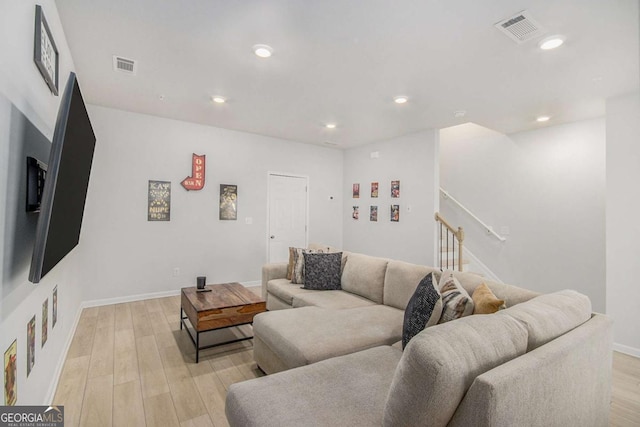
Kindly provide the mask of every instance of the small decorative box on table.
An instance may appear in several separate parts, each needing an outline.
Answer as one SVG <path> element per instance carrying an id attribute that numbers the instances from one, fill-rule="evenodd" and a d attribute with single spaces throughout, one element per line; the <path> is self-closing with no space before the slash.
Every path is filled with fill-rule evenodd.
<path id="1" fill-rule="evenodd" d="M 266 302 L 239 283 L 226 283 L 206 286 L 207 292 L 198 292 L 196 287 L 181 288 L 181 321 L 180 328 L 185 327 L 196 348 L 196 363 L 199 363 L 199 351 L 207 348 L 253 338 L 253 336 L 246 336 L 233 340 L 200 347 L 200 334 L 204 332 L 233 327 L 252 323 L 255 315 L 266 311 Z M 195 338 L 185 322 L 187 318 L 195 331 Z"/>

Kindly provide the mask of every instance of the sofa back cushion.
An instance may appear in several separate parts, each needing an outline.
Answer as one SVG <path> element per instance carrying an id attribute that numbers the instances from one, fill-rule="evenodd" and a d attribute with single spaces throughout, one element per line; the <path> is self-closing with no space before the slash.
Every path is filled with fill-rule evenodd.
<path id="1" fill-rule="evenodd" d="M 435 275 L 435 285 L 437 286 L 440 276 L 440 271 L 434 268 L 409 263 L 395 260 L 390 260 L 387 266 L 384 282 L 383 301 L 384 304 L 403 310 L 405 310 L 408 302 L 414 293 L 421 280 L 429 273 L 433 272 Z"/>
<path id="2" fill-rule="evenodd" d="M 572 290 L 564 290 L 555 293 L 541 295 L 528 301 L 499 312 L 500 315 L 512 317 L 522 323 L 528 330 L 528 352 L 579 326 L 591 318 L 592 310 L 590 299 L 584 295 Z"/>
<path id="3" fill-rule="evenodd" d="M 507 316 L 489 315 L 471 316 L 428 328 L 417 335 L 409 342 L 396 369 L 385 406 L 383 426 L 446 426 L 467 391 L 477 376 L 525 353 L 527 345 L 527 331 L 521 323 Z"/>
<path id="4" fill-rule="evenodd" d="M 347 258 L 343 271 L 341 279 L 341 286 L 343 290 L 365 297 L 379 304 L 383 303 L 383 293 L 385 274 L 389 260 L 355 253 L 350 253 Z"/>

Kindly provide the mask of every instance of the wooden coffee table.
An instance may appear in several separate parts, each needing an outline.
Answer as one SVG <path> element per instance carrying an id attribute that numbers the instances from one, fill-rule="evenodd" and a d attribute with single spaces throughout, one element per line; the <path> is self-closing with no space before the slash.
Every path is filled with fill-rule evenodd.
<path id="1" fill-rule="evenodd" d="M 204 332 L 228 328 L 252 323 L 255 315 L 266 311 L 266 302 L 239 283 L 224 283 L 204 286 L 211 292 L 197 292 L 196 287 L 181 288 L 181 310 L 180 315 L 181 319 L 180 328 L 184 326 L 196 348 L 196 363 L 199 363 L 199 350 L 253 338 L 253 336 L 247 336 L 232 340 L 200 347 L 200 334 Z M 195 337 L 184 322 L 187 318 L 195 331 Z"/>

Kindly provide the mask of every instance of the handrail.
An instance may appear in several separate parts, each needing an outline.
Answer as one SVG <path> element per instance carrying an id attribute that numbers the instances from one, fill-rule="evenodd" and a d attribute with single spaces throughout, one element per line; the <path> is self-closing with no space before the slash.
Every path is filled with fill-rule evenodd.
<path id="1" fill-rule="evenodd" d="M 497 233 L 491 227 L 486 224 L 475 215 L 468 209 L 441 187 L 440 186 L 440 191 L 444 196 L 445 198 L 449 199 L 457 205 L 464 211 L 485 228 L 488 234 L 492 234 L 493 235 L 502 242 L 506 241 L 505 237 L 501 236 Z"/>
<path id="2" fill-rule="evenodd" d="M 463 271 L 463 248 L 464 232 L 462 227 L 458 227 L 457 231 L 453 226 L 451 226 L 437 211 L 434 216 L 436 221 L 440 223 L 440 246 L 439 250 L 440 256 L 440 267 L 442 268 L 444 264 L 442 253 L 442 242 L 443 238 L 442 231 L 442 225 L 444 225 L 447 230 L 446 239 L 447 245 L 446 268 L 449 268 L 449 236 L 448 232 L 455 238 L 452 242 L 452 249 L 454 253 L 456 249 L 455 244 L 456 239 L 458 242 L 458 257 L 457 262 L 459 271 Z M 455 255 L 453 259 L 453 266 L 455 269 L 456 262 Z"/>

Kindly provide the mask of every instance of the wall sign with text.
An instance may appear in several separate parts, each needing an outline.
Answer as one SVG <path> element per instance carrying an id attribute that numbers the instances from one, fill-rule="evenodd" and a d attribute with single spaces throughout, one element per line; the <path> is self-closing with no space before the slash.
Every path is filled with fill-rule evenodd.
<path id="1" fill-rule="evenodd" d="M 197 155 L 193 152 L 192 159 L 192 174 L 184 179 L 180 184 L 188 191 L 195 191 L 200 190 L 204 187 L 205 181 L 205 155 Z"/>

